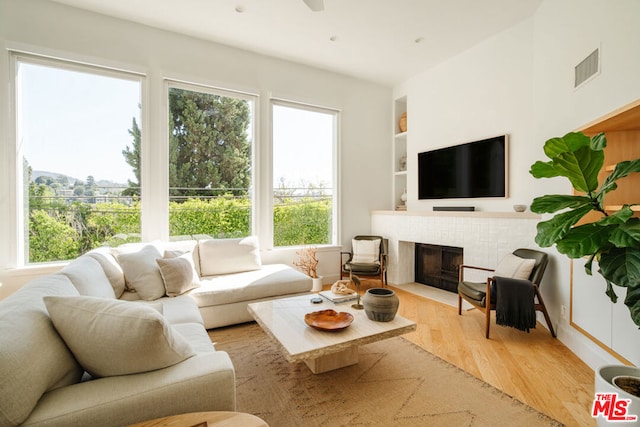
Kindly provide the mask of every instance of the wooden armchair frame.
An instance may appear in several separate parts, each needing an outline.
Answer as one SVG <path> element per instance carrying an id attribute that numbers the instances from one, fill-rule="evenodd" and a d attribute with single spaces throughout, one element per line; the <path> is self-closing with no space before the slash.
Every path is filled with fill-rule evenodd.
<path id="1" fill-rule="evenodd" d="M 491 289 L 494 278 L 492 277 L 487 277 L 485 293 L 485 303 L 483 305 L 477 301 L 467 297 L 459 291 L 458 294 L 458 314 L 462 315 L 462 301 L 463 299 L 485 314 L 485 335 L 488 340 L 490 336 L 490 314 L 492 310 L 496 310 L 496 304 L 491 302 Z M 555 338 L 556 336 L 549 315 L 541 295 L 538 284 L 532 282 L 537 300 L 537 302 L 534 301 L 535 310 L 543 313 L 546 322 L 551 334 Z M 464 282 L 464 270 L 465 268 L 491 272 L 496 271 L 493 269 L 463 264 L 459 266 L 459 283 Z"/>

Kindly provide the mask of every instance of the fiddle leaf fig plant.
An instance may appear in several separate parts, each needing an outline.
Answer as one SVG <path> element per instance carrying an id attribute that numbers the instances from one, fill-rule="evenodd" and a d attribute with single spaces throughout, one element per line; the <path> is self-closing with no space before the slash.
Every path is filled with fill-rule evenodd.
<path id="1" fill-rule="evenodd" d="M 598 262 L 599 272 L 606 280 L 606 293 L 613 303 L 617 302 L 617 296 L 612 285 L 627 288 L 625 303 L 635 324 L 640 326 L 640 218 L 634 217 L 632 207 L 640 204 L 626 204 L 614 213 L 606 212 L 604 205 L 605 195 L 617 189 L 616 181 L 631 174 L 640 172 L 640 159 L 619 162 L 600 186 L 597 176 L 604 163 L 604 150 L 607 141 L 603 132 L 590 138 L 579 132 L 548 140 L 544 146 L 545 155 L 549 158 L 548 162 L 536 161 L 529 172 L 536 178 L 566 177 L 580 195 L 546 195 L 534 198 L 530 211 L 541 214 L 561 212 L 549 219 L 538 223 L 536 241 L 541 247 L 550 247 L 555 244 L 558 251 L 574 259 L 588 256 L 585 271 L 591 276 L 594 259 Z M 596 221 L 576 225 L 586 214 L 593 211 L 600 215 Z"/>

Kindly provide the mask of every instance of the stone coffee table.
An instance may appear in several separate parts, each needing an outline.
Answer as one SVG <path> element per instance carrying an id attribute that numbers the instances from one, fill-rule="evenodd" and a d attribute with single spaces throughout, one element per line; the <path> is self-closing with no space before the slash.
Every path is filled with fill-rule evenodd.
<path id="1" fill-rule="evenodd" d="M 363 310 L 351 309 L 352 302 L 337 304 L 324 300 L 319 304 L 311 304 L 311 298 L 316 295 L 307 295 L 248 304 L 248 310 L 263 329 L 279 346 L 286 359 L 290 362 L 304 361 L 314 374 L 322 373 L 358 363 L 358 346 L 411 332 L 416 329 L 416 323 L 398 315 L 390 322 L 376 322 L 368 319 Z M 332 309 L 338 312 L 350 312 L 354 317 L 353 323 L 345 329 L 338 331 L 320 331 L 306 325 L 304 318 L 307 313 L 327 309 Z"/>

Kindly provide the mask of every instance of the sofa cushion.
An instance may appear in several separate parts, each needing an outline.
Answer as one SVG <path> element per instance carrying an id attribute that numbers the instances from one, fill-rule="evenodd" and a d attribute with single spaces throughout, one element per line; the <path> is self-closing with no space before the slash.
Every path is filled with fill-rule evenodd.
<path id="1" fill-rule="evenodd" d="M 198 323 L 180 323 L 173 326 L 174 330 L 187 339 L 191 347 L 197 354 L 215 351 L 214 345 L 206 330 L 202 324 Z"/>
<path id="2" fill-rule="evenodd" d="M 36 278 L 5 299 L 0 302 L 0 351 L 2 355 L 0 366 L 0 426 L 21 424 L 28 416 L 46 391 L 76 383 L 80 380 L 83 371 L 52 325 L 42 298 L 43 295 L 78 296 L 78 292 L 67 276 L 57 274 Z"/>
<path id="3" fill-rule="evenodd" d="M 312 285 L 312 280 L 306 275 L 284 264 L 265 264 L 258 270 L 218 276 L 201 279 L 201 285 L 187 294 L 196 301 L 199 307 L 214 306 L 246 301 L 251 301 L 299 293 L 310 292 Z"/>
<path id="4" fill-rule="evenodd" d="M 519 257 L 513 254 L 507 254 L 499 263 L 494 272 L 494 276 L 520 279 L 524 280 L 528 280 L 535 264 L 535 259 L 527 259 Z"/>
<path id="5" fill-rule="evenodd" d="M 257 270 L 261 268 L 261 263 L 258 239 L 254 236 L 236 239 L 219 239 L 203 240 L 198 243 L 198 247 L 200 267 L 200 273 L 202 277 Z"/>
<path id="6" fill-rule="evenodd" d="M 173 331 L 158 311 L 146 304 L 90 297 L 63 297 L 45 296 L 44 300 L 54 326 L 78 361 L 92 377 L 102 377 L 131 374 L 156 370 L 179 363 L 195 354 L 184 337 Z"/>
<path id="7" fill-rule="evenodd" d="M 355 264 L 361 263 L 366 264 L 379 262 L 380 248 L 381 239 L 367 240 L 352 239 L 352 243 L 353 257 L 352 262 Z"/>
<path id="8" fill-rule="evenodd" d="M 90 256 L 84 255 L 72 261 L 59 272 L 69 278 L 81 295 L 114 299 L 116 296 L 110 281 L 107 277 L 102 266 L 98 260 Z"/>
<path id="9" fill-rule="evenodd" d="M 114 291 L 116 298 L 120 298 L 125 290 L 125 280 L 123 271 L 116 259 L 112 254 L 109 247 L 100 247 L 87 252 L 86 256 L 90 256 L 97 260 L 101 265 Z"/>
<path id="10" fill-rule="evenodd" d="M 188 295 L 184 295 L 172 298 L 163 298 L 159 300 L 151 302 L 144 302 L 148 304 L 155 303 L 162 303 L 162 312 L 166 322 L 173 326 L 182 323 L 197 323 L 201 325 L 205 325 L 197 305 L 193 298 Z"/>
<path id="11" fill-rule="evenodd" d="M 199 286 L 199 277 L 194 265 L 193 257 L 191 252 L 180 253 L 182 251 L 165 251 L 163 259 L 155 260 L 158 264 L 164 283 L 167 296 L 174 297 L 182 294 L 198 286 Z"/>
<path id="12" fill-rule="evenodd" d="M 165 289 L 163 280 L 156 260 L 163 257 L 155 245 L 147 245 L 138 251 L 129 253 L 125 253 L 117 255 L 117 259 L 123 271 L 128 288 L 137 292 L 142 300 L 154 300 L 165 295 Z"/>

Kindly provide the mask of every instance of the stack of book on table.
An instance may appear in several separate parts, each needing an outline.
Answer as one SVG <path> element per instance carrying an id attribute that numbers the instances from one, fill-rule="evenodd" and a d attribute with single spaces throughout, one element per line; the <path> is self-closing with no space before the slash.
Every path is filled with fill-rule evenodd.
<path id="1" fill-rule="evenodd" d="M 356 300 L 357 299 L 357 295 L 355 292 L 351 294 L 338 294 L 328 290 L 319 292 L 320 296 L 334 303 L 339 303 Z"/>

